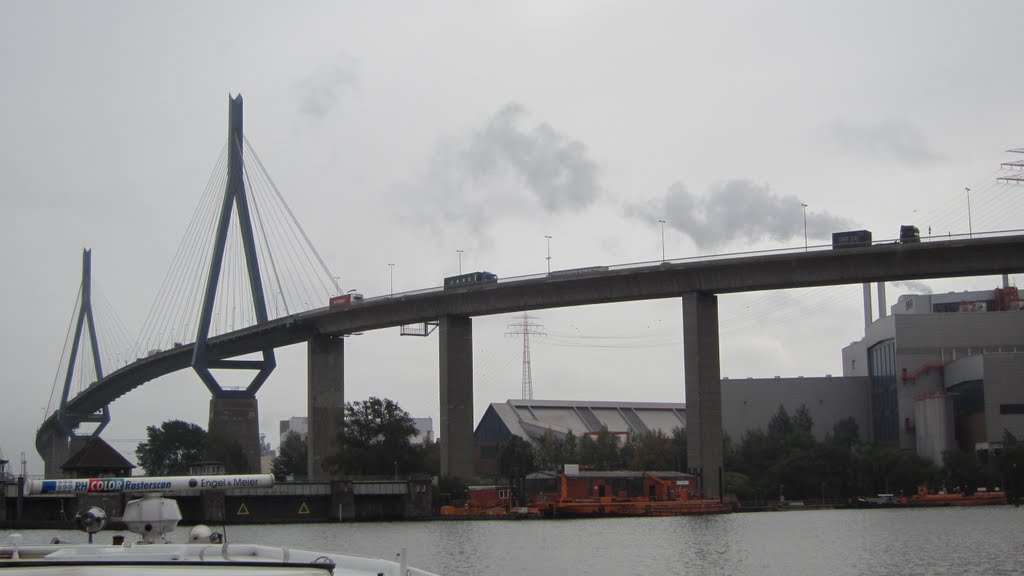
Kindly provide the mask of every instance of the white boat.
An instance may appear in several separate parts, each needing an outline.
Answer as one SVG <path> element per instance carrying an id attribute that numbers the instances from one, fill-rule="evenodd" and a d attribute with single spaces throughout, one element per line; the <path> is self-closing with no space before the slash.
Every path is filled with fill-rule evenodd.
<path id="1" fill-rule="evenodd" d="M 165 538 L 177 527 L 181 514 L 176 502 L 161 495 L 168 492 L 230 486 L 268 487 L 273 485 L 272 475 L 242 475 L 150 478 L 119 478 L 33 481 L 27 484 L 28 493 L 141 493 L 144 497 L 127 502 L 122 520 L 129 531 L 137 535 L 117 545 L 53 543 L 49 544 L 27 544 L 21 536 L 13 533 L 0 548 L 0 574 L 7 576 L 23 575 L 40 576 L 76 575 L 95 576 L 138 574 L 169 576 L 208 574 L 235 576 L 363 575 L 382 576 L 436 576 L 407 565 L 405 548 L 397 552 L 394 560 L 369 558 L 318 551 L 223 541 L 222 535 L 203 525 L 192 527 L 188 543 L 169 543 Z M 77 515 L 80 527 L 91 536 L 105 527 L 106 515 L 102 510 L 94 507 Z"/>

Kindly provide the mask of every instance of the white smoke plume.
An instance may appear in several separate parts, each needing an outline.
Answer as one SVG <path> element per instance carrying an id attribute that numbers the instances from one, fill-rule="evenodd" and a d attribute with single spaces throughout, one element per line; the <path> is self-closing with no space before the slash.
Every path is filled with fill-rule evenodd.
<path id="1" fill-rule="evenodd" d="M 892 282 L 893 287 L 903 287 L 911 293 L 918 294 L 932 294 L 933 292 L 932 288 L 923 282 L 910 280 L 912 281 L 900 281 Z"/>
<path id="2" fill-rule="evenodd" d="M 804 213 L 801 200 L 793 195 L 777 195 L 766 185 L 753 183 L 747 180 L 731 180 L 716 185 L 704 196 L 693 195 L 681 182 L 670 186 L 664 198 L 642 205 L 627 205 L 627 214 L 646 220 L 666 220 L 668 225 L 691 237 L 700 249 L 707 249 L 736 241 L 755 242 L 767 240 L 781 242 L 802 241 L 804 232 Z M 851 229 L 854 225 L 850 220 L 821 211 L 808 210 L 806 221 L 807 238 L 817 243 L 831 240 L 831 232 Z"/>

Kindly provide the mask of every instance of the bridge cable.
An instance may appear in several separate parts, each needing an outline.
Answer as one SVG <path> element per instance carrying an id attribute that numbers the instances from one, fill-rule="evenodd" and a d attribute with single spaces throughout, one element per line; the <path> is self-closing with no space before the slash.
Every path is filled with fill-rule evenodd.
<path id="1" fill-rule="evenodd" d="M 256 220 L 253 224 L 258 233 L 254 235 L 257 243 L 258 252 L 263 256 L 259 259 L 266 264 L 261 267 L 261 272 L 273 276 L 278 292 L 283 291 L 278 272 L 278 268 L 269 245 L 267 235 L 267 230 L 263 220 L 263 203 L 256 191 L 257 187 L 252 182 L 250 170 L 246 169 L 243 173 L 250 191 L 252 200 L 252 210 Z M 268 318 L 272 316 L 268 310 Z M 265 280 L 261 278 L 261 283 Z"/>
<path id="2" fill-rule="evenodd" d="M 263 217 L 266 208 L 273 205 L 268 202 L 264 202 L 260 192 L 264 191 L 257 181 L 253 186 L 254 198 L 261 198 L 257 203 L 264 209 L 257 211 L 258 220 L 257 224 L 260 230 L 261 248 L 265 253 L 270 265 L 267 269 L 267 274 L 274 276 L 271 284 L 271 278 L 267 278 L 268 284 L 276 285 L 275 293 L 278 297 L 274 300 L 278 302 L 277 310 L 275 310 L 276 316 L 279 316 L 280 304 L 284 304 L 286 315 L 290 314 L 285 288 L 282 283 L 278 263 L 274 258 L 271 243 L 271 236 L 278 234 L 279 226 L 272 226 L 268 227 Z M 277 215 L 273 210 L 266 215 L 271 218 Z M 284 258 L 286 265 L 294 259 Z M 286 279 L 291 277 L 290 273 Z M 257 176 L 261 175 L 257 171 Z"/>
<path id="3" fill-rule="evenodd" d="M 209 246 L 207 239 L 212 235 L 213 217 L 211 213 L 215 205 L 219 190 L 223 189 L 226 179 L 224 167 L 226 144 L 222 155 L 210 183 L 205 191 L 197 208 L 197 214 L 189 228 L 185 255 L 178 260 L 174 277 L 179 279 L 178 285 L 181 293 L 174 297 L 179 303 L 174 306 L 178 309 L 178 319 L 173 323 L 180 326 L 180 342 L 192 342 L 195 338 L 199 294 L 203 291 L 203 264 L 209 257 Z"/>
<path id="4" fill-rule="evenodd" d="M 273 191 L 277 196 L 298 230 L 309 247 L 326 276 L 333 281 L 333 276 L 301 225 L 295 217 L 293 213 L 264 167 L 262 162 L 249 142 L 247 138 L 243 135 L 243 140 L 251 152 L 261 170 L 267 177 L 269 183 Z M 336 292 L 339 288 L 335 283 L 334 287 Z"/>
<path id="5" fill-rule="evenodd" d="M 296 266 L 300 260 L 302 250 L 294 234 L 286 236 L 281 231 L 290 229 L 289 222 L 283 218 L 280 211 L 273 211 L 268 214 L 276 223 L 265 230 L 265 237 L 269 243 L 273 238 L 279 238 L 277 245 L 297 256 L 283 259 L 285 266 L 290 270 L 286 271 L 285 277 L 290 288 L 286 291 L 282 290 L 282 298 L 287 305 L 289 295 L 294 291 L 294 295 L 307 302 L 317 300 L 310 295 L 307 285 L 302 280 L 303 276 L 308 276 L 302 267 Z M 267 205 L 272 206 L 274 197 L 267 192 L 266 179 L 266 173 L 256 172 L 262 179 L 263 186 L 258 185 L 254 187 L 254 192 L 258 194 L 265 193 L 268 199 Z"/>
<path id="6" fill-rule="evenodd" d="M 306 285 L 301 281 L 303 275 L 303 268 L 297 267 L 300 257 L 289 257 L 281 259 L 287 268 L 285 278 L 289 286 L 288 290 L 281 290 L 281 296 L 287 307 L 289 296 L 293 293 L 302 300 L 308 302 L 315 299 L 311 297 Z M 279 245 L 282 249 L 287 250 L 292 254 L 298 254 L 302 249 L 296 249 L 296 239 L 295 235 L 283 236 L 281 231 L 289 228 L 288 222 L 282 219 L 280 211 L 272 211 L 266 214 L 274 220 L 275 224 L 263 230 L 265 239 L 270 247 L 270 242 L 275 238 L 279 238 L 275 245 Z M 259 195 L 265 194 L 265 188 L 257 184 L 254 188 L 254 194 Z M 268 201 L 265 205 L 271 206 L 274 204 Z M 267 193 L 268 200 L 274 199 Z"/>
<path id="7" fill-rule="evenodd" d="M 181 280 L 182 275 L 177 272 L 184 256 L 191 246 L 195 247 L 196 241 L 190 241 L 189 232 L 197 229 L 208 211 L 204 210 L 204 201 L 212 197 L 211 190 L 216 180 L 218 172 L 222 171 L 225 164 L 227 145 L 225 144 L 211 175 L 204 193 L 196 207 L 188 228 L 183 236 L 171 265 L 157 294 L 156 300 L 151 307 L 136 344 L 136 357 L 142 357 L 144 352 L 154 344 L 153 340 L 159 327 L 164 325 L 162 320 L 163 312 L 169 301 L 173 302 L 175 293 L 179 294 L 176 283 Z"/>
<path id="8" fill-rule="evenodd" d="M 82 283 L 80 282 L 76 300 L 66 333 L 66 336 L 59 364 L 58 365 L 46 411 L 47 417 L 49 416 L 52 405 L 53 396 L 59 381 L 61 373 L 66 366 L 68 347 L 68 341 L 71 336 L 73 327 L 76 323 L 81 300 L 82 288 Z"/>

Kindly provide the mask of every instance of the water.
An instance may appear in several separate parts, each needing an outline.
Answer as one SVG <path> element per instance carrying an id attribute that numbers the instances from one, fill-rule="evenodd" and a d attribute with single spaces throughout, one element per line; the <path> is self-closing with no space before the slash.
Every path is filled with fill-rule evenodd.
<path id="1" fill-rule="evenodd" d="M 995 575 L 1024 573 L 1024 508 L 994 506 L 970 508 L 790 511 L 692 517 L 506 521 L 468 521 L 236 526 L 226 528 L 230 540 L 389 558 L 406 546 L 411 565 L 445 575 L 501 574 L 556 575 L 577 574 L 610 575 L 660 574 L 712 576 L 889 575 Z M 22 531 L 29 541 L 46 542 L 56 533 L 52 531 Z M 82 542 L 84 533 L 61 532 L 60 537 Z M 173 540 L 185 541 L 188 528 L 178 528 Z"/>

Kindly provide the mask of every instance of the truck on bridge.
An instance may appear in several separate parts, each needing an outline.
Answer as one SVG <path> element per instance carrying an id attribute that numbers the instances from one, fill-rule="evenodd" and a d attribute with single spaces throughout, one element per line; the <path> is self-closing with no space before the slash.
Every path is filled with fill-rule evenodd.
<path id="1" fill-rule="evenodd" d="M 480 284 L 497 282 L 498 276 L 492 273 L 484 271 L 479 271 L 444 278 L 443 288 L 447 289 Z"/>
<path id="2" fill-rule="evenodd" d="M 350 292 L 342 295 L 331 297 L 329 301 L 329 306 L 332 307 L 359 302 L 363 301 L 363 294 L 351 290 Z"/>
<path id="3" fill-rule="evenodd" d="M 832 249 L 842 248 L 871 246 L 872 242 L 872 233 L 867 230 L 857 230 L 851 231 L 836 232 L 832 234 Z"/>

